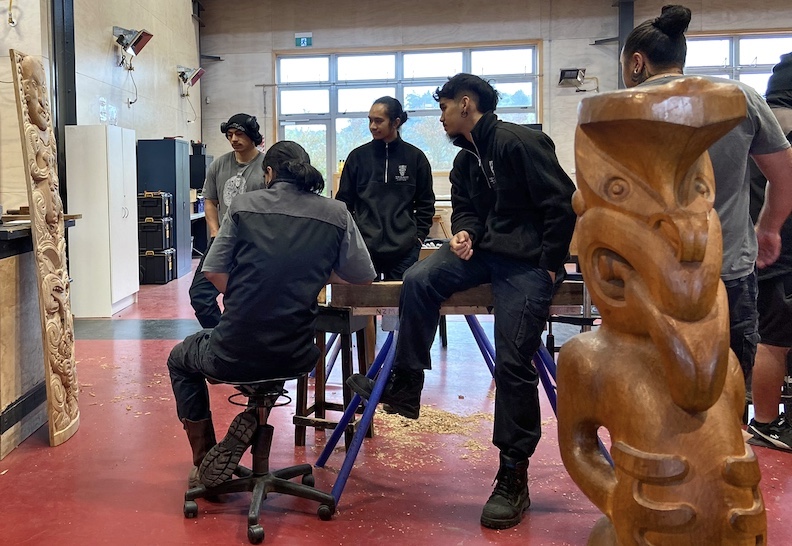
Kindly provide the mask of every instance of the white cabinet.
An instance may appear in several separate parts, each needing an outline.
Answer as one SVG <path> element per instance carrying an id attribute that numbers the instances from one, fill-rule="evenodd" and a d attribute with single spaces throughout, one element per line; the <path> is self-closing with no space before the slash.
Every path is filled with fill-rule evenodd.
<path id="1" fill-rule="evenodd" d="M 70 229 L 68 244 L 69 270 L 71 279 L 71 310 L 76 317 L 109 317 L 135 302 L 139 286 L 136 142 L 134 131 L 115 126 L 91 125 L 87 126 L 67 126 L 65 133 L 68 209 L 70 214 L 82 214 L 82 218 Z"/>

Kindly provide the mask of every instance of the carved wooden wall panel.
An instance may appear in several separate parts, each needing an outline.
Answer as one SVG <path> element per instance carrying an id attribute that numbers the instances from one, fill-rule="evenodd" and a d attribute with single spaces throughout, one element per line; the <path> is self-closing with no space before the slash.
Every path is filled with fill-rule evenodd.
<path id="1" fill-rule="evenodd" d="M 74 359 L 74 336 L 69 294 L 69 278 L 67 266 L 62 202 L 60 198 L 56 163 L 57 151 L 52 125 L 44 68 L 39 60 L 14 50 L 10 50 L 15 85 L 31 219 L 31 227 L 37 270 L 45 362 L 50 445 L 58 445 L 69 439 L 79 428 L 78 384 Z"/>
<path id="2" fill-rule="evenodd" d="M 603 94 L 582 100 L 575 143 L 578 189 L 572 201 L 578 215 L 577 242 L 581 269 L 593 302 L 603 318 L 599 330 L 576 336 L 561 348 L 558 367 L 558 405 L 559 441 L 563 462 L 579 487 L 605 515 L 593 529 L 589 544 L 701 545 L 706 544 L 766 544 L 766 517 L 759 487 L 760 473 L 756 458 L 744 440 L 741 425 L 746 390 L 738 362 L 730 350 L 727 296 L 719 276 L 722 254 L 720 222 L 713 208 L 715 185 L 707 148 L 746 116 L 745 95 L 734 85 L 712 83 L 701 78 L 685 78 L 666 84 Z M 613 468 L 597 448 L 597 431 L 601 426 L 610 432 Z"/>

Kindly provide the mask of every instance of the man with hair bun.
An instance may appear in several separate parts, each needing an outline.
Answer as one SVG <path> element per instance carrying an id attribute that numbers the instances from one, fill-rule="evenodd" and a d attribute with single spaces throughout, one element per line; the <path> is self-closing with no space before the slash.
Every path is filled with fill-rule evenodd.
<path id="1" fill-rule="evenodd" d="M 216 446 L 206 381 L 206 376 L 220 381 L 243 382 L 294 375 L 312 370 L 321 354 L 314 342 L 318 294 L 328 282 L 369 284 L 376 274 L 362 238 L 351 216 L 342 203 L 318 195 L 324 187 L 324 180 L 300 145 L 291 141 L 282 141 L 273 145 L 263 156 L 262 164 L 266 188 L 240 194 L 230 203 L 215 240 L 204 261 L 203 273 L 224 296 L 225 309 L 216 328 L 200 330 L 174 347 L 167 361 L 179 419 L 184 425 L 192 451 L 194 467 L 188 476 L 190 488 L 201 482 L 209 488 L 233 473 L 257 425 L 255 412 L 245 411 L 236 416 L 225 438 Z"/>
<path id="2" fill-rule="evenodd" d="M 730 346 L 740 361 L 748 392 L 758 342 L 757 279 L 755 269 L 770 265 L 778 258 L 781 248 L 780 229 L 792 210 L 792 150 L 777 121 L 764 99 L 751 87 L 741 82 L 703 76 L 712 81 L 737 85 L 746 96 L 748 114 L 745 120 L 709 148 L 716 186 L 714 207 L 722 224 L 723 254 L 721 277 L 727 289 L 730 315 Z M 642 22 L 628 36 L 621 54 L 622 76 L 626 87 L 660 85 L 682 77 L 687 51 L 685 34 L 691 19 L 691 10 L 681 5 L 663 6 L 660 17 Z M 749 209 L 750 181 L 747 161 L 750 155 L 769 182 L 764 205 L 754 228 Z"/>
<path id="3" fill-rule="evenodd" d="M 221 313 L 217 300 L 219 293 L 211 282 L 207 280 L 202 271 L 205 256 L 220 228 L 220 224 L 233 197 L 239 194 L 261 188 L 264 184 L 264 173 L 262 167 L 263 155 L 257 148 L 263 141 L 259 125 L 255 117 L 245 113 L 239 113 L 230 117 L 228 121 L 221 123 L 220 128 L 230 143 L 233 150 L 214 160 L 208 169 L 202 193 L 205 205 L 205 215 L 209 238 L 207 248 L 197 268 L 189 291 L 191 304 L 195 311 L 196 317 L 203 328 L 214 328 L 219 322 Z"/>
<path id="4" fill-rule="evenodd" d="M 424 153 L 416 147 L 402 140 L 399 131 L 408 117 L 400 102 L 393 97 L 385 96 L 375 101 L 369 111 L 369 127 L 373 140 L 353 150 L 345 161 L 336 198 L 346 204 L 356 221 L 370 253 L 378 275 L 387 280 L 401 280 L 404 272 L 418 260 L 422 243 L 429 233 L 435 211 L 431 167 Z"/>

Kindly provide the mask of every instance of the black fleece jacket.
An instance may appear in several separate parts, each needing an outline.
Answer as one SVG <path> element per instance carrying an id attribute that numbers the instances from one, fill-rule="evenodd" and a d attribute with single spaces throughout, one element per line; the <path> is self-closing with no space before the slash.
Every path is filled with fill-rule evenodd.
<path id="1" fill-rule="evenodd" d="M 431 166 L 421 150 L 398 137 L 390 143 L 374 140 L 355 149 L 349 154 L 343 169 L 336 198 L 344 202 L 353 215 L 373 260 L 377 263 L 397 261 L 418 244 L 426 238 L 433 221 L 435 196 L 433 192 Z"/>
<path id="2" fill-rule="evenodd" d="M 455 159 L 450 178 L 452 186 L 452 232 L 467 231 L 476 247 L 525 261 L 555 273 L 562 268 L 567 255 L 576 219 L 570 200 L 576 187 L 558 163 L 552 140 L 544 133 L 511 123 L 500 121 L 494 113 L 486 113 L 477 123 L 472 132 L 473 144 L 461 135 L 453 142 L 462 149 Z"/>

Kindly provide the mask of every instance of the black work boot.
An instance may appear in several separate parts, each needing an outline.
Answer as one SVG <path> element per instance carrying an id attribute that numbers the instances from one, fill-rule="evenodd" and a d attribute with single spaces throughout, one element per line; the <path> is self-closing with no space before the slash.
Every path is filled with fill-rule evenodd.
<path id="1" fill-rule="evenodd" d="M 213 423 L 211 418 L 194 421 L 186 419 L 182 420 L 192 450 L 194 466 L 188 477 L 188 487 L 191 488 L 197 487 L 200 483 L 198 475 L 198 468 L 206 454 L 216 445 L 216 438 Z"/>
<path id="2" fill-rule="evenodd" d="M 530 505 L 530 501 L 527 483 L 527 476 L 528 460 L 521 460 L 513 459 L 501 453 L 500 458 L 500 466 L 496 479 L 497 483 L 492 494 L 483 509 L 481 517 L 481 524 L 486 527 L 494 529 L 504 529 L 512 527 L 520 523 L 523 513 Z"/>
<path id="3" fill-rule="evenodd" d="M 234 418 L 224 439 L 208 452 L 200 465 L 198 473 L 201 482 L 207 487 L 213 487 L 231 479 L 243 454 L 251 444 L 258 422 L 255 414 L 249 411 L 243 411 Z"/>
<path id="4" fill-rule="evenodd" d="M 418 419 L 420 410 L 420 398 L 424 380 L 424 371 L 407 371 L 394 368 L 381 396 L 380 402 L 389 406 L 389 413 L 397 413 L 409 419 Z M 375 381 L 361 374 L 354 374 L 345 381 L 351 389 L 365 399 L 369 399 L 374 388 Z"/>

